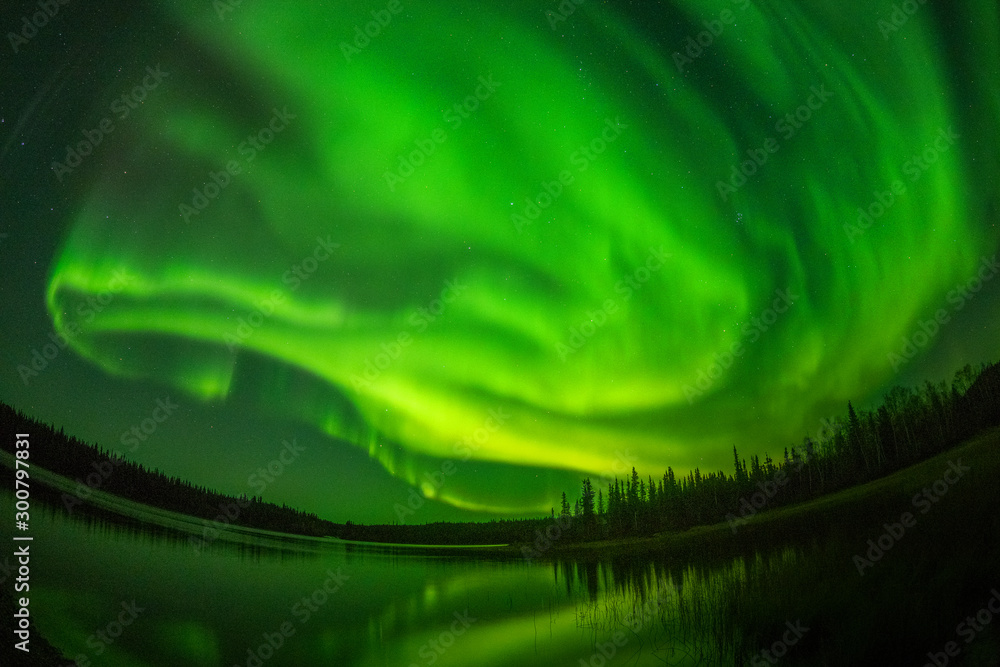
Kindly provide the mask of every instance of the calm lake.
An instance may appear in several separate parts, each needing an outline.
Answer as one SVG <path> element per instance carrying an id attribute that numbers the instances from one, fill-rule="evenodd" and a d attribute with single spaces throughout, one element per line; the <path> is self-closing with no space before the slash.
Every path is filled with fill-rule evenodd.
<path id="1" fill-rule="evenodd" d="M 78 665 L 342 665 L 346 666 L 475 665 L 686 665 L 723 663 L 705 638 L 690 630 L 692 615 L 707 614 L 701 603 L 709 590 L 744 568 L 739 560 L 715 573 L 684 566 L 534 562 L 473 558 L 458 549 L 435 552 L 349 544 L 327 539 L 301 539 L 247 530 L 224 535 L 198 550 L 190 537 L 203 534 L 200 523 L 145 510 L 127 502 L 116 509 L 144 522 L 131 524 L 36 503 L 32 506 L 31 609 L 38 628 L 57 647 L 76 658 Z M 3 493 L 0 512 L 13 513 L 11 493 Z"/>
<path id="2" fill-rule="evenodd" d="M 35 468 L 31 510 L 30 609 L 38 630 L 80 667 L 141 665 L 267 667 L 274 665 L 415 667 L 725 665 L 927 664 L 954 640 L 958 653 L 947 665 L 1000 665 L 1000 635 L 989 605 L 1000 588 L 996 540 L 995 485 L 971 484 L 948 495 L 953 511 L 943 504 L 880 556 L 866 543 L 888 511 L 869 500 L 858 516 L 824 526 L 813 518 L 776 522 L 763 543 L 774 546 L 754 552 L 749 533 L 716 535 L 717 557 L 707 533 L 693 542 L 687 558 L 594 550 L 583 560 L 532 561 L 457 548 L 427 550 L 298 537 L 242 528 L 212 532 L 199 520 L 150 508 L 94 491 L 89 503 L 68 511 L 41 483 L 73 485 Z M 13 550 L 0 555 L 0 586 L 13 588 Z M 0 492 L 0 514 L 13 517 L 13 494 Z M 857 553 L 875 559 L 859 572 Z M 723 556 L 742 543 L 743 557 Z"/>

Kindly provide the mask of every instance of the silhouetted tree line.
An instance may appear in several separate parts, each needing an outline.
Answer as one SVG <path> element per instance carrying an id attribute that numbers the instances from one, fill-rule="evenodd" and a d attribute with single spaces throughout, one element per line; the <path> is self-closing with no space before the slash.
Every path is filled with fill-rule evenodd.
<path id="1" fill-rule="evenodd" d="M 764 510 L 795 503 L 882 477 L 957 445 L 988 428 L 1000 425 L 1000 363 L 973 368 L 970 364 L 958 371 L 950 384 L 925 382 L 920 388 L 892 387 L 877 410 L 857 410 L 848 402 L 846 421 L 834 423 L 820 443 L 807 436 L 799 447 L 785 448 L 783 457 L 776 461 L 765 453 L 763 461 L 756 455 L 741 460 L 734 445 L 734 474 L 727 475 L 723 471 L 703 473 L 697 468 L 679 479 L 669 466 L 660 479 L 641 479 L 633 468 L 630 478 L 609 482 L 606 493 L 599 491 L 595 510 L 591 479 L 584 479 L 580 498 L 570 516 L 579 520 L 568 533 L 575 539 L 589 539 L 653 533 L 665 530 L 680 530 L 701 524 L 737 520 Z M 562 514 L 569 513 L 565 492 L 562 501 Z"/>
<path id="2" fill-rule="evenodd" d="M 8 405 L 0 402 L 0 423 L 12 431 L 30 433 L 30 465 L 40 467 L 77 482 L 71 493 L 46 494 L 68 509 L 84 503 L 92 490 L 99 490 L 141 503 L 211 521 L 228 522 L 243 526 L 311 536 L 332 536 L 350 540 L 418 544 L 506 544 L 526 539 L 543 521 L 538 519 L 495 520 L 490 522 L 436 523 L 417 525 L 385 525 L 337 524 L 287 506 L 262 501 L 261 497 L 231 496 L 197 485 L 129 461 L 116 453 L 91 445 L 39 421 Z M 2 449 L 14 454 L 14 438 L 3 438 Z"/>
<path id="3" fill-rule="evenodd" d="M 117 454 L 89 444 L 28 416 L 8 405 L 0 403 L 0 423 L 16 431 L 30 433 L 30 466 L 37 466 L 76 481 L 73 492 L 59 494 L 61 503 L 68 511 L 83 503 L 95 489 L 141 503 L 212 521 L 229 522 L 244 526 L 305 535 L 320 536 L 336 533 L 337 525 L 293 508 L 262 501 L 261 497 L 228 496 L 129 461 Z M 14 453 L 14 439 L 6 436 L 1 444 L 4 450 Z"/>
<path id="4" fill-rule="evenodd" d="M 767 454 L 742 460 L 734 446 L 734 472 L 729 476 L 722 471 L 703 473 L 698 468 L 679 478 L 669 466 L 660 479 L 641 479 L 633 468 L 630 478 L 612 480 L 605 489 L 597 489 L 589 478 L 583 480 L 580 496 L 572 506 L 563 492 L 558 515 L 542 519 L 509 519 L 484 522 L 441 522 L 418 525 L 387 525 L 337 524 L 291 508 L 263 502 L 260 497 L 231 497 L 130 462 L 116 454 L 83 443 L 0 402 L 0 421 L 31 433 L 31 463 L 84 483 L 101 480 L 94 488 L 147 504 L 209 520 L 218 519 L 225 505 L 244 504 L 233 524 L 306 535 L 328 535 L 350 540 L 412 544 L 533 544 L 536 553 L 543 553 L 550 541 L 573 541 L 647 534 L 736 519 L 761 511 L 798 502 L 884 476 L 954 446 L 991 427 L 1000 425 L 1000 363 L 960 369 L 950 384 L 925 382 L 920 389 L 893 387 L 876 410 L 858 411 L 849 403 L 845 422 L 837 422 L 819 443 L 807 436 L 799 447 L 785 448 L 783 457 L 776 461 Z M 13 453 L 14 439 L 4 438 L 2 448 Z M 114 469 L 110 475 L 100 475 L 109 465 Z M 750 503 L 766 498 L 761 507 Z"/>

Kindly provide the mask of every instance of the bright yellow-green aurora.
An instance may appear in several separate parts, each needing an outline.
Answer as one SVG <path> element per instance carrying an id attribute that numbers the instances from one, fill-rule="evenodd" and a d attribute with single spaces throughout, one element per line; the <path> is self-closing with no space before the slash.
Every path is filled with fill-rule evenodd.
<path id="1" fill-rule="evenodd" d="M 948 69 L 999 63 L 997 14 L 985 0 L 949 10 L 971 40 L 957 65 L 930 3 L 893 24 L 893 3 L 806 8 L 794 2 L 678 2 L 640 19 L 590 0 L 563 16 L 555 4 L 411 3 L 270 4 L 191 1 L 165 3 L 164 11 L 188 43 L 143 63 L 166 74 L 126 120 L 98 108 L 116 121 L 116 131 L 79 171 L 58 175 L 84 193 L 51 268 L 46 302 L 57 332 L 71 334 L 71 348 L 108 374 L 171 386 L 190 401 L 235 401 L 321 429 L 334 447 L 358 446 L 425 495 L 462 508 L 501 513 L 547 512 L 568 480 L 620 473 L 634 465 L 641 473 L 730 468 L 732 446 L 774 454 L 820 428 L 820 419 L 895 382 L 916 332 L 940 308 L 959 316 L 950 292 L 974 279 L 997 249 L 998 149 L 994 124 L 1000 113 L 997 78 L 969 76 L 974 86 L 953 85 Z M 76 305 L 102 293 L 120 272 L 113 304 L 82 316 Z M 434 475 L 450 460 L 459 467 L 442 485 Z M 936 349 L 925 338 L 913 358 Z"/>

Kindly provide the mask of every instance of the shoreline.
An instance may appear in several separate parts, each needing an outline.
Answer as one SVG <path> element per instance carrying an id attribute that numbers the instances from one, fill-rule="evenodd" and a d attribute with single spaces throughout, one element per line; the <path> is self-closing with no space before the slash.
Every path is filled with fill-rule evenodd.
<path id="1" fill-rule="evenodd" d="M 684 531 L 586 542 L 561 542 L 558 537 L 539 549 L 535 543 L 442 545 L 351 540 L 331 535 L 317 536 L 282 532 L 234 524 L 218 531 L 220 542 L 239 542 L 247 538 L 262 538 L 275 541 L 277 546 L 295 544 L 318 546 L 335 545 L 350 549 L 404 551 L 427 554 L 474 556 L 483 558 L 551 562 L 566 558 L 578 560 L 598 560 L 610 557 L 636 557 L 654 554 L 684 558 L 728 557 L 801 542 L 799 538 L 806 531 L 815 540 L 818 528 L 825 530 L 826 535 L 868 523 L 872 517 L 892 516 L 926 485 L 939 477 L 952 460 L 961 460 L 980 475 L 1000 477 L 1000 427 L 982 433 L 965 443 L 884 477 L 796 504 L 763 511 L 747 518 L 737 530 L 727 521 L 696 526 Z M 155 524 L 165 529 L 197 535 L 191 528 L 201 528 L 204 519 L 142 503 L 95 489 L 91 497 L 82 503 L 126 520 Z M 32 469 L 32 479 L 54 493 L 72 492 L 74 481 L 35 465 Z M 0 452 L 0 465 L 12 468 L 13 458 L 8 452 Z M 529 559 L 523 552 L 525 546 L 535 552 Z M 122 508 L 134 509 L 135 513 L 121 512 Z"/>

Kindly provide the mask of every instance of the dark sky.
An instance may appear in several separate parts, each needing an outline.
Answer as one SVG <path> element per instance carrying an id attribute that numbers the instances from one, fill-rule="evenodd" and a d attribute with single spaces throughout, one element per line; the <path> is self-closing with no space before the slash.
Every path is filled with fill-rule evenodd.
<path id="1" fill-rule="evenodd" d="M 7 35 L 0 63 L 0 360 L 0 399 L 83 438 L 195 483 L 290 504 L 338 521 L 473 519 L 547 512 L 563 490 L 575 492 L 580 480 L 624 473 L 731 469 L 731 450 L 777 456 L 854 403 L 871 407 L 891 385 L 946 380 L 962 365 L 997 359 L 1000 67 L 996 6 L 984 1 L 945 11 L 927 3 L 904 22 L 883 2 L 856 9 L 726 1 L 706 5 L 653 3 L 644 8 L 587 1 L 566 17 L 547 5 L 486 8 L 473 3 L 240 6 L 220 12 L 207 2 L 145 3 L 113 11 L 70 2 L 49 18 L 27 2 L 3 8 L 0 23 Z"/>

